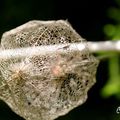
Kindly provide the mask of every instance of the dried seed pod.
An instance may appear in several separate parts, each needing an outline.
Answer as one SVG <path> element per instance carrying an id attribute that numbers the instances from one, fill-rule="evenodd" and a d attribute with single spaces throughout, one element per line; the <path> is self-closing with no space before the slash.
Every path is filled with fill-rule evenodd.
<path id="1" fill-rule="evenodd" d="M 79 49 L 75 51 L 69 50 L 69 48 L 61 48 L 67 51 L 64 53 L 59 52 L 59 50 L 52 53 L 43 54 L 39 55 L 35 55 L 31 56 L 29 55 L 24 58 L 5 58 L 0 60 L 0 67 L 2 81 L 1 79 L 0 83 L 1 87 L 0 88 L 0 98 L 6 102 L 12 109 L 14 111 L 21 116 L 27 120 L 52 120 L 58 117 L 67 113 L 74 108 L 84 103 L 87 98 L 87 94 L 88 90 L 92 87 L 95 82 L 95 76 L 98 63 L 94 56 L 91 55 L 86 44 L 86 49 L 79 51 Z M 64 43 L 68 43 L 87 42 L 79 35 L 75 31 L 67 21 L 60 20 L 58 21 L 31 21 L 19 27 L 5 33 L 3 35 L 1 42 L 2 49 L 14 49 L 18 48 L 34 46 L 35 50 L 35 46 L 48 45 Z"/>

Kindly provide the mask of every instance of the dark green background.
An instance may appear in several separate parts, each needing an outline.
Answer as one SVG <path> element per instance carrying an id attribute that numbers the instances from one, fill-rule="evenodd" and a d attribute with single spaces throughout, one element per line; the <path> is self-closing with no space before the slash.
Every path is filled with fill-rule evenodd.
<path id="1" fill-rule="evenodd" d="M 7 31 L 20 25 L 23 24 L 28 21 L 33 20 L 50 20 L 67 19 L 77 31 L 80 35 L 88 40 L 95 41 L 105 40 L 106 38 L 103 32 L 103 28 L 106 24 L 115 22 L 107 18 L 107 14 L 106 12 L 108 8 L 112 6 L 116 6 L 114 0 L 67 0 L 14 0 L 0 0 L 0 36 L 2 36 L 3 32 Z M 88 119 L 95 120 L 120 120 L 120 114 L 116 114 L 116 110 L 120 105 L 120 101 L 118 100 L 114 97 L 112 97 L 105 99 L 101 97 L 100 92 L 103 87 L 107 81 L 108 77 L 107 60 L 101 62 L 98 68 L 97 77 L 97 82 L 94 86 L 89 92 L 88 95 L 88 99 L 85 104 L 73 110 L 68 114 L 65 116 L 61 117 L 56 120 L 90 120 Z M 0 103 L 0 120 L 24 120 L 18 116 L 10 110 L 5 103 L 1 102 Z"/>

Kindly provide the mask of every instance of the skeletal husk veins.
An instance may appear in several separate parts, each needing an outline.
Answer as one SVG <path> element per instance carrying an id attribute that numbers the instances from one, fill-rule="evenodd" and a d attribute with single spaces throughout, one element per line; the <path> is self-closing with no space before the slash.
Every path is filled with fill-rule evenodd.
<path id="1" fill-rule="evenodd" d="M 2 79 L 0 83 L 1 87 L 0 88 L 0 98 L 6 102 L 12 109 L 15 112 L 27 120 L 52 120 L 58 117 L 67 113 L 74 108 L 84 103 L 87 98 L 87 94 L 88 90 L 92 87 L 95 82 L 95 77 L 98 61 L 95 57 L 90 54 L 86 44 L 86 48 L 82 51 L 76 50 L 78 51 L 73 51 L 69 50 L 69 47 L 63 48 L 67 52 L 62 54 L 59 50 L 51 53 L 35 55 L 30 56 L 29 54 L 21 58 L 19 57 L 9 58 L 5 58 L 0 60 L 0 65 L 1 75 Z M 32 21 L 25 24 L 13 30 L 7 32 L 3 35 L 1 45 L 3 50 L 12 49 L 31 47 L 34 49 L 37 46 L 51 45 L 65 43 L 71 43 L 86 42 L 80 35 L 76 33 L 76 32 L 67 21 L 60 20 L 58 21 L 46 21 L 48 22 L 40 21 Z"/>

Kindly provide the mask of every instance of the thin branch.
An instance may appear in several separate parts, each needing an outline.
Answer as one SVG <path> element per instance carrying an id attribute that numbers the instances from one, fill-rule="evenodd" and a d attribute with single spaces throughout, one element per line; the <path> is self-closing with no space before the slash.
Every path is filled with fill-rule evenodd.
<path id="1" fill-rule="evenodd" d="M 38 55 L 52 53 L 57 52 L 55 51 L 62 52 L 67 52 L 67 50 L 76 51 L 82 51 L 86 49 L 86 43 L 71 43 L 67 44 L 61 44 L 55 45 L 39 46 L 31 47 L 23 48 L 15 49 L 1 50 L 0 53 L 0 59 L 8 58 L 6 59 L 10 58 L 19 57 L 17 58 L 25 57 L 29 55 L 29 56 Z M 120 40 L 116 41 L 107 41 L 101 42 L 103 41 L 99 42 L 87 42 L 87 45 L 90 52 L 95 53 L 103 51 L 111 51 L 120 52 Z"/>
<path id="2" fill-rule="evenodd" d="M 120 40 L 116 40 L 118 41 L 107 41 L 93 42 L 88 42 L 88 47 L 91 52 L 95 52 L 96 54 L 96 52 L 107 51 L 111 51 L 120 52 Z"/>

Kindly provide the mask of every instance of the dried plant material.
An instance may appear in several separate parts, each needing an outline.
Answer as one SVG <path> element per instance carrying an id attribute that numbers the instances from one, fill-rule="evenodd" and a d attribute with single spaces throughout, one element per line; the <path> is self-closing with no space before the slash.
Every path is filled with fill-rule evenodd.
<path id="1" fill-rule="evenodd" d="M 74 108 L 84 103 L 87 98 L 87 94 L 88 90 L 92 87 L 95 82 L 95 76 L 98 63 L 94 56 L 91 55 L 86 44 L 86 48 L 82 51 L 77 50 L 75 51 L 69 50 L 69 47 L 63 48 L 67 52 L 63 53 L 59 52 L 59 50 L 52 53 L 43 54 L 39 55 L 34 55 L 32 56 L 28 55 L 24 58 L 8 58 L 0 59 L 0 64 L 1 76 L 2 80 L 0 82 L 0 98 L 6 102 L 12 109 L 14 111 L 21 116 L 27 120 L 52 120 L 58 117 L 67 113 Z M 19 27 L 7 32 L 3 34 L 1 45 L 3 49 L 13 49 L 25 47 L 32 47 L 34 50 L 36 46 L 50 45 L 64 43 L 76 43 L 87 42 L 79 35 L 75 31 L 67 21 L 60 20 L 58 21 L 31 21 Z"/>

